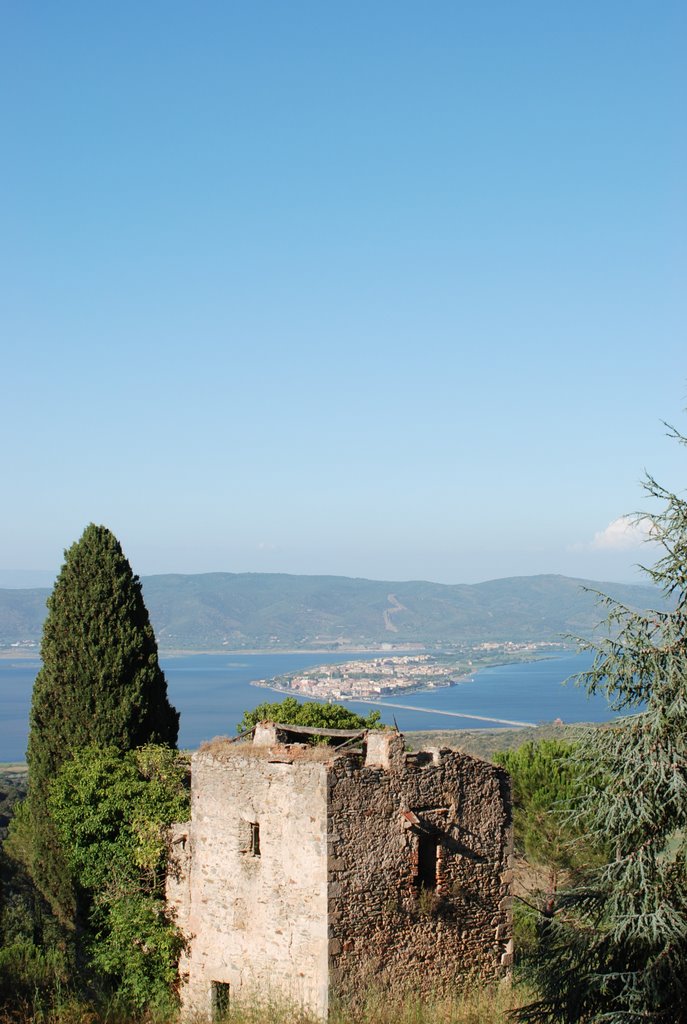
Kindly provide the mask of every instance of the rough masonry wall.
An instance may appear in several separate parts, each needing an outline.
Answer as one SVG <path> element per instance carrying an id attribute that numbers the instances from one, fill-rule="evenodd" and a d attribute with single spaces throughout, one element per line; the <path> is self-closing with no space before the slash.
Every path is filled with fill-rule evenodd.
<path id="1" fill-rule="evenodd" d="M 338 759 L 329 769 L 328 792 L 330 979 L 333 992 L 346 996 L 380 985 L 437 993 L 454 987 L 469 976 L 485 980 L 502 976 L 512 960 L 510 901 L 511 822 L 508 776 L 502 769 L 454 751 L 404 755 L 400 736 L 384 767 L 365 767 L 359 758 Z"/>
<path id="2" fill-rule="evenodd" d="M 168 888 L 170 905 L 177 909 L 179 925 L 190 940 L 188 955 L 181 960 L 182 1005 L 186 1015 L 212 1016 L 212 982 L 230 984 L 222 998 L 251 998 L 256 992 L 264 999 L 274 996 L 304 1003 L 323 1015 L 327 1009 L 328 977 L 327 971 L 326 764 L 297 761 L 283 753 L 272 758 L 270 750 L 255 751 L 248 748 L 244 755 L 236 748 L 223 757 L 202 751 L 193 756 L 192 768 L 192 821 L 185 844 L 183 827 L 172 836 L 177 854 L 177 881 L 172 877 Z"/>

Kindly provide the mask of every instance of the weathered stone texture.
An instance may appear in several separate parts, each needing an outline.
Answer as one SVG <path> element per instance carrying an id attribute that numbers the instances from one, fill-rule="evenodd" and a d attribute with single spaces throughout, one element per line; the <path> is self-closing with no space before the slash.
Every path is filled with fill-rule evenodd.
<path id="1" fill-rule="evenodd" d="M 192 762 L 192 823 L 178 827 L 172 837 L 174 854 L 168 889 L 169 902 L 189 943 L 181 967 L 184 1010 L 206 1018 L 211 1014 L 212 982 L 229 983 L 231 996 L 258 993 L 300 1001 L 325 1017 L 332 995 L 354 995 L 370 985 L 407 986 L 436 993 L 471 976 L 489 980 L 501 976 L 512 960 L 509 862 L 511 837 L 508 775 L 501 769 L 450 749 L 408 754 L 398 733 L 370 734 L 362 755 L 279 743 L 268 747 L 269 731 L 262 729 L 262 744 L 198 752 Z"/>
<path id="2" fill-rule="evenodd" d="M 331 979 L 340 993 L 350 995 L 369 983 L 411 987 L 436 993 L 470 976 L 493 979 L 502 974 L 510 936 L 509 887 L 506 874 L 511 841 L 507 775 L 500 769 L 452 750 L 414 755 L 395 750 L 387 769 L 363 766 L 343 757 L 332 764 L 328 779 L 329 919 Z M 420 872 L 419 846 L 425 842 L 425 885 Z"/>
<path id="3" fill-rule="evenodd" d="M 327 967 L 326 764 L 273 762 L 253 755 L 249 748 L 248 756 L 237 755 L 222 761 L 203 751 L 194 756 L 192 766 L 192 821 L 179 867 L 183 877 L 171 883 L 170 900 L 178 912 L 178 923 L 188 940 L 188 950 L 181 963 L 183 1009 L 188 1013 L 210 1016 L 213 982 L 230 983 L 230 998 L 259 991 L 264 996 L 273 992 L 325 1011 L 328 982 Z M 251 850 L 251 825 L 259 826 L 259 854 Z"/>

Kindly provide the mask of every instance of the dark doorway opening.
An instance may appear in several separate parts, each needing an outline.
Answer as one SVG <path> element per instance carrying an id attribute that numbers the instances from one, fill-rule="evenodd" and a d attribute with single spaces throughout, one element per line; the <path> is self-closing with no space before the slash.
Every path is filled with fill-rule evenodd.
<path id="1" fill-rule="evenodd" d="M 438 840 L 434 837 L 425 833 L 420 833 L 418 837 L 418 850 L 417 873 L 415 881 L 418 888 L 425 889 L 435 889 L 437 882 L 437 858 Z"/>
<path id="2" fill-rule="evenodd" d="M 230 983 L 213 981 L 211 987 L 212 1009 L 212 1018 L 213 1024 L 220 1024 L 228 1015 L 230 1004 Z"/>

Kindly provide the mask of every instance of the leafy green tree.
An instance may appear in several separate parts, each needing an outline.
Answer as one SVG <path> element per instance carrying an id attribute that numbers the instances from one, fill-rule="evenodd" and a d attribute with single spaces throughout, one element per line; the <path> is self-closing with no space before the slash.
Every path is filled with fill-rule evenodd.
<path id="1" fill-rule="evenodd" d="M 660 510 L 648 516 L 651 538 L 663 549 L 660 559 L 647 573 L 668 601 L 665 608 L 642 614 L 606 598 L 608 634 L 583 646 L 596 653 L 592 668 L 580 677 L 590 693 L 603 692 L 623 715 L 608 726 L 588 732 L 579 742 L 574 755 L 583 787 L 573 804 L 572 821 L 584 824 L 592 842 L 611 851 L 602 865 L 588 868 L 576 886 L 559 897 L 532 975 L 542 998 L 522 1011 L 519 1018 L 533 1022 L 608 1022 L 612 1024 L 682 1024 L 687 1018 L 687 502 L 647 477 L 644 489 L 660 502 Z M 687 439 L 672 431 L 682 445 Z"/>
<path id="2" fill-rule="evenodd" d="M 135 1008 L 170 1009 L 182 938 L 165 913 L 164 894 L 169 824 L 188 819 L 188 761 L 169 747 L 151 745 L 123 753 L 115 748 L 86 747 L 79 750 L 62 766 L 50 788 L 48 805 L 70 867 L 90 896 L 90 963 L 99 976 L 107 978 L 125 1005 Z"/>
<path id="3" fill-rule="evenodd" d="M 66 993 L 69 986 L 69 965 L 67 956 L 59 941 L 59 931 L 54 920 L 21 864 L 6 855 L 3 845 L 7 832 L 5 823 L 10 820 L 25 790 L 24 779 L 0 774 L 0 1018 L 5 1014 L 9 1017 L 20 1008 L 41 1000 L 49 1003 L 59 992 Z"/>
<path id="4" fill-rule="evenodd" d="M 150 742 L 176 745 L 179 713 L 169 704 L 165 678 L 159 666 L 156 642 L 142 596 L 141 587 L 115 537 L 107 528 L 90 524 L 79 541 L 65 553 L 65 561 L 49 600 L 41 647 L 42 665 L 34 686 L 27 757 L 30 775 L 26 805 L 14 828 L 14 850 L 22 848 L 31 877 L 62 923 L 72 925 L 76 910 L 75 889 L 61 853 L 48 807 L 48 788 L 63 762 L 79 749 L 93 743 L 126 751 Z"/>
<path id="5" fill-rule="evenodd" d="M 339 704 L 310 701 L 301 703 L 295 697 L 288 697 L 280 702 L 264 702 L 251 711 L 245 711 L 242 719 L 236 730 L 240 733 L 248 731 L 261 721 L 268 720 L 284 724 L 290 724 L 318 728 L 346 729 L 350 730 L 357 729 L 363 730 L 380 727 L 380 713 L 374 710 L 365 718 Z"/>

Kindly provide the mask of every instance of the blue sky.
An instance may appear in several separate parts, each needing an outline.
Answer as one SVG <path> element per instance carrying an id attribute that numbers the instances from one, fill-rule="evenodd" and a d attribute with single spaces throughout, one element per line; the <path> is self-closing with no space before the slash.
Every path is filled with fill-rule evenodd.
<path id="1" fill-rule="evenodd" d="M 111 526 L 138 572 L 279 571 L 463 582 L 542 572 L 629 581 L 650 553 L 609 523 L 642 505 L 641 480 L 645 468 L 674 489 L 685 488 L 685 450 L 666 439 L 662 419 L 687 428 L 687 346 L 685 342 L 687 9 L 682 2 L 474 3 L 130 3 L 27 3 L 5 5 L 0 15 L 0 96 L 3 155 L 0 250 L 2 489 L 0 512 L 0 586 L 17 583 L 16 570 L 53 570 L 90 520 Z"/>

